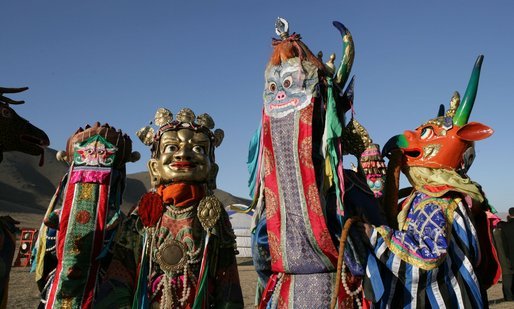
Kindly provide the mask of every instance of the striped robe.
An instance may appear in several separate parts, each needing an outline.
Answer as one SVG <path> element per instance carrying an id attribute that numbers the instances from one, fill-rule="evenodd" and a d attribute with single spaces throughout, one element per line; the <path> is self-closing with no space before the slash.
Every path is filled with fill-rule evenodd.
<path id="1" fill-rule="evenodd" d="M 470 217 L 470 208 L 467 203 L 459 194 L 450 192 L 441 197 L 432 197 L 416 191 L 405 201 L 402 211 L 399 215 L 399 230 L 393 230 L 386 226 L 374 227 L 370 241 L 375 257 L 379 260 L 380 278 L 371 269 L 372 263 L 368 264 L 367 274 L 371 284 L 376 308 L 482 308 L 487 306 L 487 298 L 482 292 L 476 273 L 476 267 L 480 261 L 480 252 L 477 234 Z"/>

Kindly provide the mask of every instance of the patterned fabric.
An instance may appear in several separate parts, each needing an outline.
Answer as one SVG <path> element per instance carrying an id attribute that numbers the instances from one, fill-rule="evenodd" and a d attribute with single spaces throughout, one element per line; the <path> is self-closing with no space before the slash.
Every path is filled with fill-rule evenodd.
<path id="1" fill-rule="evenodd" d="M 270 171 L 265 177 L 266 214 L 268 225 L 268 235 L 271 248 L 276 248 L 271 250 L 273 270 L 278 272 L 307 273 L 334 271 L 337 258 L 337 252 L 328 232 L 316 180 L 312 158 L 312 143 L 302 143 L 306 139 L 311 141 L 312 135 L 312 127 L 307 124 L 312 121 L 313 107 L 315 106 L 311 105 L 302 111 L 292 113 L 282 118 L 265 118 L 264 123 L 264 141 L 265 153 L 270 153 L 270 157 L 264 159 L 274 163 L 267 165 Z"/>
<path id="2" fill-rule="evenodd" d="M 432 197 L 420 192 L 415 192 L 405 201 L 403 211 L 405 220 L 399 220 L 399 230 L 392 230 L 385 226 L 375 227 L 371 238 L 374 254 L 380 262 L 382 280 L 372 279 L 369 267 L 367 273 L 374 286 L 372 290 L 376 295 L 367 296 L 375 299 L 379 308 L 423 308 L 427 307 L 468 308 L 482 308 L 487 305 L 482 298 L 481 286 L 476 274 L 476 268 L 481 258 L 477 234 L 470 217 L 470 205 L 456 194 L 449 193 L 442 197 Z"/>
<path id="3" fill-rule="evenodd" d="M 311 104 L 302 110 L 292 112 L 280 118 L 264 117 L 263 122 L 264 197 L 266 202 L 266 210 L 267 232 L 273 276 L 268 282 L 267 290 L 276 298 L 283 294 L 291 306 L 301 308 L 308 304 L 312 307 L 327 307 L 333 292 L 333 282 L 330 278 L 335 272 L 337 261 L 337 251 L 330 235 L 325 217 L 325 207 L 321 200 L 312 155 L 314 146 L 312 142 L 313 130 L 311 125 L 314 112 L 315 104 Z M 307 285 L 311 292 L 320 295 L 328 291 L 327 297 L 312 298 L 304 289 Z M 320 277 L 320 281 L 316 280 L 306 285 L 307 280 L 301 280 L 309 276 Z M 281 284 L 273 288 L 273 283 Z M 273 306 L 278 305 L 271 300 Z M 279 273 L 281 279 L 277 281 Z"/>
<path id="4" fill-rule="evenodd" d="M 263 165 L 264 187 L 263 192 L 265 204 L 264 217 L 257 221 L 253 241 L 253 254 L 261 285 L 266 285 L 261 306 L 267 304 L 273 308 L 287 301 L 289 306 L 301 308 L 324 308 L 329 306 L 336 286 L 335 274 L 336 270 L 338 236 L 341 230 L 341 218 L 338 213 L 335 191 L 331 191 L 322 197 L 320 190 L 315 166 L 321 166 L 322 159 L 314 163 L 316 144 L 312 142 L 315 132 L 311 125 L 316 104 L 312 104 L 303 110 L 291 113 L 281 118 L 263 118 Z M 364 215 L 377 225 L 383 222 L 377 212 L 378 205 L 367 185 L 359 186 L 348 180 L 348 190 L 355 189 L 344 196 L 347 215 Z M 345 261 L 355 274 L 363 274 L 363 262 L 354 256 L 366 256 L 366 250 L 359 241 L 352 241 L 358 237 L 349 239 L 348 246 L 349 250 L 345 250 Z M 341 286 L 337 299 L 342 299 L 346 293 Z M 306 278 L 318 278 L 311 282 Z M 311 298 L 313 293 L 321 297 Z"/>
<path id="5" fill-rule="evenodd" d="M 266 308 L 329 308 L 331 302 L 336 274 L 334 271 L 327 273 L 299 274 L 291 274 L 285 273 L 277 274 L 273 274 L 271 278 L 271 282 L 275 282 L 273 295 L 269 300 Z"/>
<path id="6" fill-rule="evenodd" d="M 155 229 L 145 229 L 143 233 L 148 241 L 146 246 L 140 247 L 138 252 L 142 252 L 139 276 L 139 294 L 135 294 L 133 308 L 144 308 L 164 302 L 176 308 L 192 308 L 199 285 L 200 270 L 204 258 L 209 270 L 207 277 L 207 302 L 201 305 L 201 308 L 212 306 L 227 308 L 243 308 L 243 300 L 239 280 L 235 255 L 235 239 L 227 213 L 223 210 L 219 220 L 214 228 L 206 247 L 207 233 L 202 227 L 197 217 L 197 208 L 195 203 L 188 206 L 176 207 L 172 205 L 168 205 L 161 218 L 160 222 Z M 162 268 L 158 261 L 161 248 L 171 241 L 183 243 L 188 262 L 180 270 L 168 271 Z M 169 288 L 167 288 L 166 280 L 169 280 Z"/>
<path id="7" fill-rule="evenodd" d="M 124 169 L 117 169 L 112 166 L 116 160 L 116 147 L 100 135 L 94 135 L 82 141 L 74 144 L 74 159 L 67 174 L 60 183 L 47 211 L 36 246 L 37 250 L 34 254 L 35 260 L 36 279 L 42 295 L 42 302 L 46 308 L 92 308 L 96 303 L 100 285 L 109 279 L 102 276 L 108 268 L 112 256 L 111 252 L 122 218 L 120 207 L 125 178 Z"/>
<path id="8" fill-rule="evenodd" d="M 274 272 L 271 267 L 272 255 L 270 248 L 271 244 L 268 235 L 266 216 L 261 213 L 252 234 L 252 249 L 254 265 L 258 274 L 258 284 L 256 294 L 256 304 L 268 304 L 271 308 L 280 307 L 288 303 L 294 304 L 294 307 L 304 304 L 306 308 L 327 308 L 326 302 L 328 298 L 313 299 L 310 295 L 316 294 L 322 295 L 333 294 L 335 287 L 335 272 L 307 273 L 286 273 Z M 362 217 L 376 225 L 386 223 L 378 210 L 378 203 L 373 194 L 362 180 L 353 171 L 345 170 L 345 193 L 344 198 L 345 212 L 349 217 L 357 216 Z M 348 238 L 345 251 L 344 260 L 353 275 L 364 275 L 366 259 L 368 255 L 368 250 L 361 238 L 358 230 L 352 229 Z M 327 228 L 333 243 L 338 244 L 338 239 L 342 229 L 340 218 L 337 213 L 334 191 L 327 195 L 325 209 Z M 345 295 L 344 290 L 341 286 L 338 297 L 340 305 Z M 306 284 L 301 278 L 308 280 L 312 278 L 319 278 Z M 297 284 L 283 284 L 291 280 Z M 309 292 L 304 289 L 303 285 L 308 286 Z M 334 278 L 331 282 L 329 278 Z M 324 282 L 319 284 L 314 282 Z"/>
<path id="9" fill-rule="evenodd" d="M 56 276 L 52 284 L 45 308 L 68 306 L 75 308 L 91 308 L 94 298 L 94 288 L 97 280 L 96 276 L 101 264 L 97 259 L 101 252 L 104 244 L 105 230 L 107 219 L 109 187 L 110 176 L 104 183 L 75 183 L 69 182 L 66 191 L 61 212 L 60 223 L 57 244 L 57 256 L 58 262 L 56 270 Z M 72 179 L 75 172 L 72 166 L 70 173 Z"/>

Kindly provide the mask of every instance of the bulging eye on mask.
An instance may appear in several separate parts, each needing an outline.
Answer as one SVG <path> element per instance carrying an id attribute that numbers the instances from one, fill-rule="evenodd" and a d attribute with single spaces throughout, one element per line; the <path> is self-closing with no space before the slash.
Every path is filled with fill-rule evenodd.
<path id="1" fill-rule="evenodd" d="M 263 96 L 264 102 L 265 113 L 269 116 L 276 118 L 281 118 L 295 111 L 299 111 L 307 106 L 311 103 L 313 97 L 317 95 L 318 76 L 317 69 L 314 65 L 307 61 L 303 61 L 296 57 L 287 60 L 278 65 L 269 65 L 265 73 L 266 84 Z"/>

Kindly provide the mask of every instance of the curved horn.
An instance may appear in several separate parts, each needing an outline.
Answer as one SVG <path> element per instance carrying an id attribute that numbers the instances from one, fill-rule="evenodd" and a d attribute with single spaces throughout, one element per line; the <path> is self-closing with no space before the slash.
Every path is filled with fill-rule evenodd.
<path id="1" fill-rule="evenodd" d="M 334 78 L 335 84 L 342 90 L 347 80 L 353 64 L 354 58 L 354 45 L 352 36 L 348 29 L 341 23 L 337 21 L 334 21 L 333 24 L 340 32 L 342 37 L 343 42 L 342 57 L 341 63 L 338 69 Z"/>
<path id="2" fill-rule="evenodd" d="M 9 93 L 17 93 L 22 92 L 30 88 L 27 87 L 15 88 L 10 88 L 0 87 L 0 94 Z"/>
<path id="3" fill-rule="evenodd" d="M 0 102 L 2 103 L 14 105 L 18 104 L 22 104 L 25 102 L 23 101 L 19 101 L 13 100 L 4 96 L 3 95 L 3 94 L 10 93 L 17 93 L 22 92 L 28 89 L 28 87 L 14 88 L 12 88 L 0 87 Z"/>
<path id="4" fill-rule="evenodd" d="M 484 56 L 480 55 L 477 59 L 474 66 L 466 91 L 460 104 L 453 118 L 453 123 L 456 125 L 461 126 L 465 125 L 468 121 L 473 107 L 477 92 L 480 74 L 481 67 Z"/>
<path id="5" fill-rule="evenodd" d="M 17 105 L 25 103 L 26 102 L 22 100 L 20 101 L 16 101 L 6 97 L 2 95 L 0 95 L 0 102 L 12 105 Z"/>
<path id="6" fill-rule="evenodd" d="M 437 117 L 441 117 L 444 116 L 445 110 L 444 105 L 442 104 L 440 104 L 438 112 Z"/>

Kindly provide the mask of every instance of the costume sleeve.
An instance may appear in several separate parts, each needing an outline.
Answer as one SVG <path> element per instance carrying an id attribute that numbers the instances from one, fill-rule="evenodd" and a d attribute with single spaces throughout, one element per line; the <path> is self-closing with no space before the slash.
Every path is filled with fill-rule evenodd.
<path id="1" fill-rule="evenodd" d="M 220 248 L 218 252 L 218 263 L 217 267 L 214 287 L 215 289 L 215 308 L 243 308 L 244 306 L 236 259 L 233 246 L 226 248 Z"/>
<path id="2" fill-rule="evenodd" d="M 449 242 L 448 235 L 448 221 L 445 213 L 441 207 L 437 202 L 428 202 L 412 207 L 409 211 L 402 230 L 394 230 L 386 226 L 381 226 L 374 228 L 372 236 L 370 240 L 375 256 L 389 268 L 394 267 L 395 263 L 391 263 L 393 257 L 395 256 L 405 262 L 424 270 L 429 270 L 437 267 L 446 256 Z"/>

